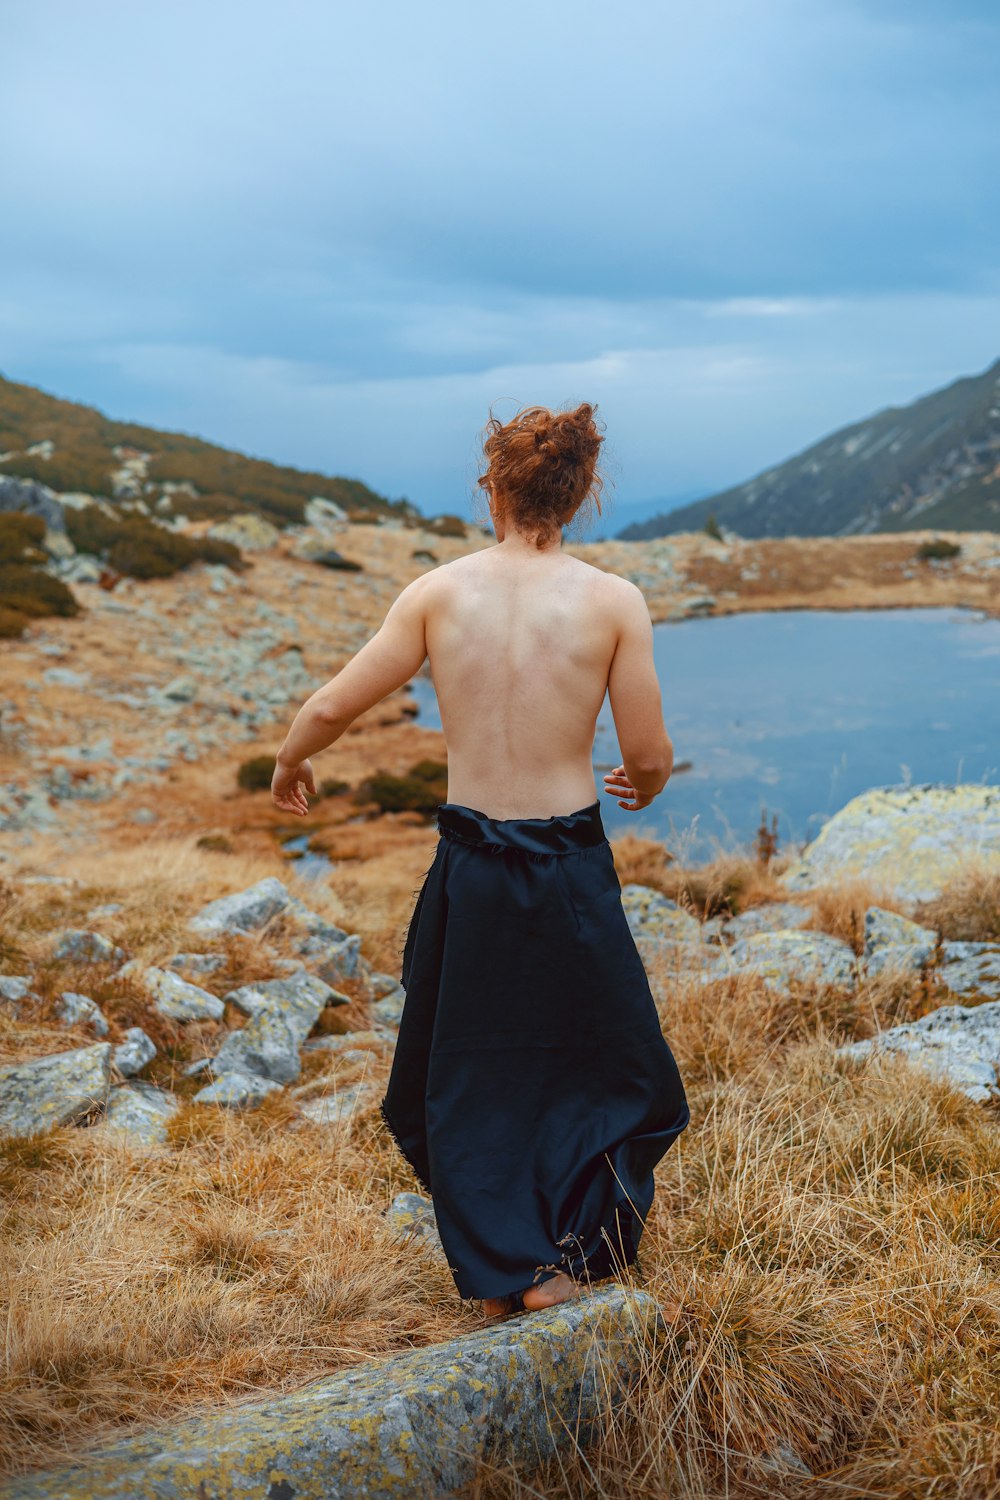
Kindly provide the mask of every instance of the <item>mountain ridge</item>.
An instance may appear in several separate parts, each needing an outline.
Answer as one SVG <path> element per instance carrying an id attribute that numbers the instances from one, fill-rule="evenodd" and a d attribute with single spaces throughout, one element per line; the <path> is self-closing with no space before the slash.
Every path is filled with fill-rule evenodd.
<path id="1" fill-rule="evenodd" d="M 1000 358 L 978 375 L 964 376 L 903 406 L 888 406 L 866 418 L 840 428 L 747 481 L 621 530 L 616 539 L 634 541 L 703 528 L 710 519 L 744 537 L 835 536 L 938 528 L 959 531 L 1000 530 Z"/>

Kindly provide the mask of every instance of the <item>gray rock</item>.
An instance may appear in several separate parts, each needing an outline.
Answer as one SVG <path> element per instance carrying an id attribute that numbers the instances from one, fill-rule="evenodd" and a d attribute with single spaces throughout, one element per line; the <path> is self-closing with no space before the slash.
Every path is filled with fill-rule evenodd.
<path id="1" fill-rule="evenodd" d="M 388 973 L 372 972 L 369 977 L 370 986 L 374 998 L 378 999 L 384 996 L 396 993 L 401 987 L 400 979 Z"/>
<path id="2" fill-rule="evenodd" d="M 723 922 L 720 935 L 724 941 L 731 943 L 758 933 L 795 930 L 805 926 L 815 915 L 814 907 L 792 902 L 767 902 L 751 908 Z"/>
<path id="3" fill-rule="evenodd" d="M 439 1252 L 443 1253 L 432 1200 L 419 1194 L 405 1192 L 395 1195 L 386 1215 L 390 1228 L 403 1240 L 416 1240 Z"/>
<path id="4" fill-rule="evenodd" d="M 384 1030 L 366 1029 L 338 1034 L 328 1034 L 309 1039 L 303 1045 L 303 1050 L 312 1051 L 324 1051 L 341 1056 L 362 1058 L 368 1049 L 383 1050 L 393 1045 L 394 1039 L 390 1033 Z"/>
<path id="5" fill-rule="evenodd" d="M 0 1134 L 23 1137 L 54 1127 L 75 1123 L 96 1107 L 105 1104 L 110 1085 L 111 1043 L 99 1042 L 86 1047 L 59 1053 L 0 1069 Z"/>
<path id="6" fill-rule="evenodd" d="M 45 684 L 52 686 L 58 686 L 83 689 L 88 685 L 90 678 L 89 673 L 81 673 L 65 667 L 53 667 L 45 670 L 42 674 L 42 679 Z"/>
<path id="7" fill-rule="evenodd" d="M 0 513 L 19 512 L 41 516 L 48 530 L 63 533 L 66 529 L 63 507 L 52 488 L 36 481 L 16 478 L 6 475 L 0 476 Z"/>
<path id="8" fill-rule="evenodd" d="M 172 1094 L 147 1083 L 136 1082 L 115 1087 L 110 1093 L 101 1130 L 123 1137 L 132 1147 L 144 1148 L 164 1144 L 167 1139 L 167 1123 L 179 1108 L 179 1102 Z"/>
<path id="9" fill-rule="evenodd" d="M 77 992 L 67 991 L 61 993 L 57 1014 L 66 1025 L 80 1025 L 87 1024 L 92 1027 L 96 1035 L 103 1037 L 108 1034 L 109 1025 L 100 1008 L 90 997 Z"/>
<path id="10" fill-rule="evenodd" d="M 312 935 L 294 945 L 294 952 L 328 984 L 336 986 L 357 975 L 361 961 L 359 935 L 352 934 L 340 941 L 331 942 L 324 936 Z"/>
<path id="11" fill-rule="evenodd" d="M 854 878 L 863 879 L 892 891 L 896 899 L 908 903 L 931 901 L 975 859 L 991 870 L 1000 870 L 1000 786 L 973 784 L 875 788 L 856 797 L 830 819 L 781 878 L 790 890 L 808 890 L 820 885 Z"/>
<path id="12" fill-rule="evenodd" d="M 204 932 L 247 932 L 263 928 L 276 916 L 287 908 L 292 898 L 284 885 L 275 877 L 268 877 L 249 888 L 211 902 L 195 915 L 188 924 L 192 930 Z"/>
<path id="13" fill-rule="evenodd" d="M 917 974 L 932 959 L 938 934 L 895 912 L 878 907 L 870 907 L 865 914 L 864 964 L 867 976 L 871 978 L 891 971 L 902 974 Z"/>
<path id="14" fill-rule="evenodd" d="M 901 1054 L 933 1074 L 947 1079 L 972 1100 L 985 1101 L 997 1095 L 997 1068 L 1000 1063 L 1000 1001 L 991 1001 L 974 1007 L 952 1006 L 943 1007 L 917 1020 L 890 1029 L 873 1038 L 851 1043 L 839 1050 L 845 1055 L 862 1058 L 883 1053 Z"/>
<path id="15" fill-rule="evenodd" d="M 7 1008 L 16 1016 L 20 1015 L 22 1002 L 26 1000 L 33 1000 L 37 999 L 30 988 L 31 976 L 0 976 L 0 1003 Z"/>
<path id="16" fill-rule="evenodd" d="M 233 1072 L 255 1075 L 282 1083 L 292 1082 L 301 1072 L 300 1048 L 325 1005 L 341 998 L 324 983 L 303 970 L 287 979 L 274 980 L 233 991 L 227 998 L 250 1012 L 250 1019 L 246 1027 L 227 1035 L 212 1063 L 215 1075 Z"/>
<path id="17" fill-rule="evenodd" d="M 155 1057 L 157 1050 L 152 1040 L 141 1027 L 135 1026 L 127 1029 L 124 1034 L 124 1040 L 113 1048 L 113 1063 L 119 1074 L 125 1077 L 132 1077 L 137 1074 Z"/>
<path id="18" fill-rule="evenodd" d="M 267 1095 L 281 1090 L 279 1084 L 265 1077 L 232 1071 L 218 1078 L 198 1091 L 194 1098 L 195 1103 L 214 1103 L 233 1108 L 256 1105 L 261 1102 Z"/>
<path id="19" fill-rule="evenodd" d="M 400 1026 L 405 999 L 405 991 L 400 983 L 397 989 L 373 1003 L 370 1008 L 373 1019 L 384 1026 L 396 1029 Z"/>
<path id="20" fill-rule="evenodd" d="M 850 945 L 840 939 L 820 931 L 780 931 L 759 933 L 738 940 L 729 951 L 729 956 L 736 969 L 758 973 L 770 987 L 788 994 L 793 984 L 830 985 L 852 990 L 857 982 L 855 955 Z"/>
<path id="21" fill-rule="evenodd" d="M 301 1102 L 299 1106 L 301 1114 L 314 1123 L 322 1125 L 337 1125 L 349 1123 L 358 1109 L 366 1106 L 374 1098 L 374 1089 L 371 1084 L 359 1082 L 340 1089 L 336 1092 Z"/>
<path id="22" fill-rule="evenodd" d="M 195 974 L 212 974 L 225 966 L 226 960 L 224 955 L 180 952 L 173 955 L 167 962 L 167 966 L 170 970 Z"/>
<path id="23" fill-rule="evenodd" d="M 793 1474 L 812 1476 L 813 1472 L 796 1451 L 787 1442 L 779 1441 L 768 1453 L 762 1456 L 760 1463 L 764 1470 L 777 1476 Z"/>
<path id="24" fill-rule="evenodd" d="M 622 889 L 622 904 L 633 937 L 656 941 L 663 939 L 700 944 L 702 940 L 701 924 L 692 914 L 654 888 L 636 883 L 628 883 Z"/>
<path id="25" fill-rule="evenodd" d="M 485 1463 L 530 1471 L 562 1449 L 591 1444 L 641 1380 L 655 1342 L 665 1336 L 663 1317 L 650 1295 L 611 1285 L 554 1308 L 504 1320 L 455 1339 L 335 1373 L 284 1394 L 165 1423 L 88 1454 L 83 1466 L 31 1473 L 17 1481 L 18 1500 L 133 1500 L 139 1495 L 175 1500 L 200 1492 L 240 1500 L 252 1497 L 336 1496 L 338 1500 L 387 1500 L 392 1497 L 433 1496 L 440 1500 L 466 1493 Z"/>
<path id="26" fill-rule="evenodd" d="M 184 704 L 192 702 L 197 698 L 199 690 L 198 683 L 189 677 L 182 676 L 174 679 L 161 690 L 161 696 L 170 701 Z"/>
<path id="27" fill-rule="evenodd" d="M 937 975 L 950 991 L 962 996 L 985 995 L 1000 1001 L 1000 944 L 954 941 L 943 944 L 943 961 Z"/>
<path id="28" fill-rule="evenodd" d="M 56 961 L 83 963 L 98 963 L 123 962 L 126 957 L 125 952 L 99 933 L 75 929 L 69 929 L 60 934 L 53 956 Z"/>
<path id="29" fill-rule="evenodd" d="M 166 1017 L 181 1021 L 210 1019 L 215 1020 L 223 1018 L 225 1008 L 223 1001 L 209 992 L 183 979 L 173 971 L 151 967 L 145 970 L 144 982 L 158 1012 Z"/>

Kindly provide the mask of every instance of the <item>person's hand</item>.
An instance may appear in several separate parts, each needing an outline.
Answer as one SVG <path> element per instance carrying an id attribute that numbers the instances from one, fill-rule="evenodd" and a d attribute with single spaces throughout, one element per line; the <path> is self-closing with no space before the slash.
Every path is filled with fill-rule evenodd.
<path id="1" fill-rule="evenodd" d="M 305 794 L 306 790 L 316 795 L 314 776 L 310 762 L 307 758 L 294 768 L 285 767 L 277 760 L 271 786 L 271 794 L 274 805 L 283 811 L 290 812 L 298 816 L 305 816 L 309 810 L 309 805 Z"/>
<path id="2" fill-rule="evenodd" d="M 626 810 L 637 811 L 648 807 L 655 798 L 651 795 L 641 794 L 636 791 L 626 774 L 624 764 L 604 775 L 606 793 L 619 798 L 619 806 Z"/>

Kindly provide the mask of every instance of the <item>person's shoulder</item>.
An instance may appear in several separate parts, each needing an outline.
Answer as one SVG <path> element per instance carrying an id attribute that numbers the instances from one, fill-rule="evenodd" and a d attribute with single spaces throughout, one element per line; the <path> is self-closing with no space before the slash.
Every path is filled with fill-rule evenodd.
<path id="1" fill-rule="evenodd" d="M 645 602 L 645 597 L 639 587 L 626 577 L 618 573 L 574 556 L 572 560 L 577 567 L 586 571 L 586 581 L 602 592 L 609 602 L 618 603 L 623 607 L 635 607 L 639 601 Z"/>

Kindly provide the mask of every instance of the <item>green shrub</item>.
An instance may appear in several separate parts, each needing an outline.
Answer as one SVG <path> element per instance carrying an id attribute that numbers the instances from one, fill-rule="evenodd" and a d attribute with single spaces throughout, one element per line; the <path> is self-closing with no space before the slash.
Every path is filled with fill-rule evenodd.
<path id="1" fill-rule="evenodd" d="M 48 616 L 71 617 L 79 613 L 79 606 L 71 591 L 62 581 L 39 569 L 26 564 L 2 563 L 0 567 L 0 595 L 5 609 L 30 617 L 44 617 Z"/>
<path id="2" fill-rule="evenodd" d="M 12 639 L 21 636 L 29 623 L 28 617 L 19 611 L 8 608 L 0 605 L 0 639 Z"/>
<path id="3" fill-rule="evenodd" d="M 259 755 L 249 759 L 240 765 L 237 775 L 238 786 L 243 790 L 252 792 L 269 789 L 275 772 L 276 760 L 274 756 Z"/>
<path id="4" fill-rule="evenodd" d="M 930 560 L 946 560 L 951 559 L 959 555 L 961 551 L 960 545 L 943 538 L 935 538 L 921 544 L 917 549 L 916 558 L 921 561 Z"/>
<path id="5" fill-rule="evenodd" d="M 41 546 L 46 530 L 45 521 L 39 516 L 20 512 L 0 513 L 0 563 L 29 563 L 44 562 L 47 558 Z"/>
<path id="6" fill-rule="evenodd" d="M 232 544 L 211 538 L 193 538 L 171 531 L 140 515 L 125 515 L 119 520 L 109 516 L 95 505 L 81 510 L 67 512 L 67 532 L 77 550 L 99 556 L 116 572 L 140 579 L 168 577 L 200 561 L 224 565 L 239 572 L 248 566 L 237 547 Z"/>
<path id="7" fill-rule="evenodd" d="M 374 801 L 382 812 L 417 811 L 431 816 L 440 804 L 447 799 L 446 767 L 430 760 L 419 763 L 402 776 L 379 770 L 365 781 L 359 790 L 362 799 Z"/>
<path id="8" fill-rule="evenodd" d="M 320 797 L 330 797 L 344 794 L 350 790 L 350 785 L 348 781 L 337 778 L 327 778 L 320 783 L 319 790 Z"/>
<path id="9" fill-rule="evenodd" d="M 233 846 L 230 840 L 223 834 L 209 834 L 200 836 L 196 842 L 196 848 L 210 852 L 233 853 Z"/>
<path id="10" fill-rule="evenodd" d="M 720 541 L 724 540 L 714 513 L 710 513 L 703 528 L 704 534 L 711 538 Z"/>

